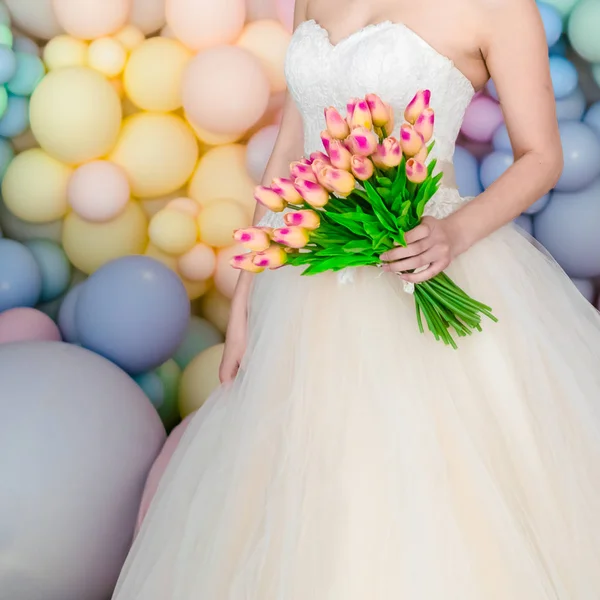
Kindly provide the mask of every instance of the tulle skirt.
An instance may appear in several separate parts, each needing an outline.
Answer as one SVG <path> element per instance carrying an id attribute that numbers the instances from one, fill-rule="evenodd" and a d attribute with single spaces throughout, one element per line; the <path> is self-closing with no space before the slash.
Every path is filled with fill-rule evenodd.
<path id="1" fill-rule="evenodd" d="M 252 298 L 248 353 L 236 382 L 217 391 L 191 423 L 175 455 L 126 564 L 114 598 L 126 600 L 598 600 L 600 592 L 600 318 L 556 264 L 513 227 L 508 225 L 463 254 L 446 272 L 471 295 L 492 307 L 500 323 L 485 322 L 483 332 L 461 340 L 456 351 L 417 331 L 413 298 L 404 292 L 401 279 L 372 267 L 356 271 L 353 282 L 343 282 L 335 273 L 303 278 L 291 267 L 258 276 Z"/>

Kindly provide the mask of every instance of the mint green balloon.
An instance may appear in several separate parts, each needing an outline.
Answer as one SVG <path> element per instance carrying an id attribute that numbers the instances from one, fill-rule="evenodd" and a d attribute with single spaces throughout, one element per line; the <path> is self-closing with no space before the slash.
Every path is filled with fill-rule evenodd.
<path id="1" fill-rule="evenodd" d="M 586 60 L 593 63 L 600 62 L 600 35 L 597 34 L 600 30 L 600 2 L 597 0 L 581 0 L 573 10 L 568 23 L 568 36 L 571 44 L 578 54 Z"/>
<path id="2" fill-rule="evenodd" d="M 9 26 L 2 24 L 0 27 L 0 44 L 6 45 L 12 48 L 13 42 L 13 35 L 11 30 Z"/>
<path id="3" fill-rule="evenodd" d="M 28 53 L 16 52 L 17 67 L 15 75 L 7 84 L 8 91 L 14 95 L 23 96 L 31 96 L 34 91 L 45 75 L 45 68 L 42 60 L 38 57 Z"/>
<path id="4" fill-rule="evenodd" d="M 558 11 L 564 18 L 568 16 L 579 0 L 543 0 L 544 4 L 552 6 L 558 10 Z"/>
<path id="5" fill-rule="evenodd" d="M 7 7 L 6 6 L 3 2 L 0 2 L 0 25 L 4 25 L 5 26 L 10 27 L 11 23 L 11 19 L 10 14 Z"/>
<path id="6" fill-rule="evenodd" d="M 3 117 L 7 109 L 8 105 L 8 93 L 5 86 L 1 85 L 3 86 L 0 86 L 0 119 Z"/>

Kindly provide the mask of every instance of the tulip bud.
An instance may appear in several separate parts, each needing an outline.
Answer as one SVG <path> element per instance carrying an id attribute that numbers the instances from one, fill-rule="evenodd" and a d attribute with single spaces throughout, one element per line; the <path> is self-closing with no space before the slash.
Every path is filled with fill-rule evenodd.
<path id="1" fill-rule="evenodd" d="M 428 147 L 424 145 L 421 149 L 414 157 L 416 161 L 424 163 L 425 162 L 427 158 L 429 153 L 427 148 Z"/>
<path id="2" fill-rule="evenodd" d="M 343 139 L 347 137 L 350 132 L 348 124 L 334 107 L 325 108 L 325 116 L 326 126 L 329 133 L 334 139 Z"/>
<path id="3" fill-rule="evenodd" d="M 291 226 L 273 230 L 273 239 L 276 243 L 284 245 L 290 248 L 302 249 L 309 243 L 309 234 L 307 230 L 301 227 Z"/>
<path id="4" fill-rule="evenodd" d="M 271 188 L 275 192 L 287 202 L 290 204 L 301 204 L 302 200 L 291 179 L 283 178 L 277 178 L 272 181 Z"/>
<path id="5" fill-rule="evenodd" d="M 283 211 L 286 205 L 285 200 L 269 187 L 261 186 L 256 186 L 254 197 L 257 202 L 266 207 L 273 212 L 279 212 Z"/>
<path id="6" fill-rule="evenodd" d="M 412 182 L 416 184 L 422 183 L 426 179 L 427 175 L 427 167 L 422 163 L 412 158 L 407 161 L 406 166 L 406 171 L 407 179 Z"/>
<path id="7" fill-rule="evenodd" d="M 308 162 L 296 161 L 291 164 L 290 172 L 292 181 L 296 179 L 296 178 L 309 180 L 312 181 L 317 182 L 316 176 L 312 168 L 312 163 Z"/>
<path id="8" fill-rule="evenodd" d="M 372 131 L 363 127 L 358 127 L 352 131 L 352 132 L 348 138 L 347 143 L 352 154 L 363 156 L 369 156 L 376 150 L 378 143 L 378 136 Z"/>
<path id="9" fill-rule="evenodd" d="M 430 140 L 433 134 L 434 124 L 434 110 L 431 108 L 426 108 L 419 116 L 416 121 L 414 125 L 415 131 L 421 135 L 426 143 Z"/>
<path id="10" fill-rule="evenodd" d="M 259 267 L 254 264 L 255 253 L 247 253 L 245 254 L 237 255 L 233 257 L 230 261 L 230 265 L 235 269 L 242 270 L 254 273 L 260 273 L 264 271 L 264 268 Z"/>
<path id="11" fill-rule="evenodd" d="M 367 94 L 366 99 L 372 118 L 373 124 L 377 127 L 382 127 L 386 125 L 390 118 L 390 112 L 380 97 L 375 94 Z"/>
<path id="12" fill-rule="evenodd" d="M 321 138 L 324 148 L 327 153 L 329 153 L 330 144 L 334 139 L 331 135 L 327 130 L 325 130 L 321 132 Z"/>
<path id="13" fill-rule="evenodd" d="M 316 152 L 311 153 L 310 158 L 311 164 L 314 165 L 314 162 L 318 160 L 325 162 L 326 164 L 330 164 L 330 157 L 326 154 L 322 152 L 318 151 Z"/>
<path id="14" fill-rule="evenodd" d="M 315 208 L 323 208 L 329 201 L 329 194 L 325 188 L 319 184 L 311 180 L 297 179 L 294 182 L 295 187 L 305 202 Z"/>
<path id="15" fill-rule="evenodd" d="M 332 166 L 339 169 L 350 170 L 350 163 L 352 155 L 350 151 L 340 141 L 336 140 L 331 143 L 329 150 L 329 156 Z"/>
<path id="16" fill-rule="evenodd" d="M 287 226 L 298 226 L 308 230 L 316 230 L 320 225 L 320 218 L 317 212 L 310 210 L 302 210 L 298 211 L 290 212 L 284 215 L 284 220 Z"/>
<path id="17" fill-rule="evenodd" d="M 403 153 L 408 157 L 412 157 L 419 153 L 425 143 L 421 135 L 415 131 L 412 125 L 406 124 L 402 124 L 400 132 L 400 145 Z"/>
<path id="18" fill-rule="evenodd" d="M 371 130 L 373 126 L 373 121 L 370 110 L 369 111 L 369 106 L 366 100 L 359 100 L 355 105 L 352 117 L 351 124 L 351 130 L 359 127 Z"/>
<path id="19" fill-rule="evenodd" d="M 325 167 L 321 173 L 324 181 L 324 186 L 337 194 L 341 196 L 347 196 L 356 188 L 356 182 L 353 175 L 349 172 L 341 169 L 337 169 L 333 167 Z"/>
<path id="20" fill-rule="evenodd" d="M 384 125 L 383 129 L 385 136 L 391 136 L 393 133 L 395 125 L 395 115 L 393 109 L 390 105 L 386 103 L 385 105 L 388 111 L 389 117 L 388 122 Z"/>
<path id="21" fill-rule="evenodd" d="M 360 99 L 356 98 L 352 98 L 347 104 L 347 115 L 346 119 L 349 126 L 351 125 L 355 108 Z"/>
<path id="22" fill-rule="evenodd" d="M 399 165 L 402 159 L 402 154 L 399 142 L 394 137 L 389 137 L 384 140 L 382 144 L 378 145 L 376 152 L 371 157 L 376 166 L 383 169 L 393 168 Z"/>
<path id="23" fill-rule="evenodd" d="M 355 178 L 361 181 L 365 181 L 369 179 L 373 176 L 374 172 L 374 166 L 370 159 L 366 157 L 354 155 L 351 160 L 351 171 Z"/>
<path id="24" fill-rule="evenodd" d="M 277 269 L 285 265 L 288 260 L 288 256 L 284 248 L 276 244 L 274 244 L 262 252 L 260 252 L 253 257 L 253 261 L 254 265 L 262 269 L 268 269 L 272 270 Z"/>
<path id="25" fill-rule="evenodd" d="M 239 243 L 243 244 L 244 247 L 252 251 L 261 252 L 267 249 L 270 245 L 270 237 L 267 232 L 260 228 L 254 227 L 234 230 L 234 240 Z"/>
<path id="26" fill-rule="evenodd" d="M 419 116 L 429 105 L 431 94 L 430 90 L 419 90 L 406 108 L 404 116 L 409 123 L 414 124 Z"/>

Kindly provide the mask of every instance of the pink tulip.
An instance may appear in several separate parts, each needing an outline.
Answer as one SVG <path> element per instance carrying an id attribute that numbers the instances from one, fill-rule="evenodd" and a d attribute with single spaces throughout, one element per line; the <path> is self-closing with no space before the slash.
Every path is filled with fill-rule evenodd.
<path id="1" fill-rule="evenodd" d="M 266 269 L 275 270 L 285 265 L 288 260 L 288 256 L 284 248 L 276 244 L 270 245 L 270 247 L 254 256 L 253 261 L 254 265 L 262 269 Z"/>
<path id="2" fill-rule="evenodd" d="M 430 90 L 419 90 L 416 94 L 407 107 L 404 114 L 405 119 L 410 123 L 414 124 L 419 116 L 429 105 L 431 94 Z"/>
<path id="3" fill-rule="evenodd" d="M 414 125 L 415 131 L 421 135 L 426 143 L 430 140 L 433 134 L 434 126 L 434 119 L 435 121 L 434 110 L 431 108 L 426 108 L 419 116 L 416 121 Z"/>
<path id="4" fill-rule="evenodd" d="M 292 180 L 287 178 L 277 178 L 272 181 L 271 188 L 274 191 L 287 202 L 291 204 L 301 204 L 301 197 L 296 189 Z"/>
<path id="5" fill-rule="evenodd" d="M 369 179 L 373 176 L 374 172 L 374 166 L 370 159 L 366 157 L 354 155 L 351 160 L 351 171 L 355 178 L 361 181 L 365 181 Z"/>
<path id="6" fill-rule="evenodd" d="M 324 186 L 337 194 L 341 196 L 347 196 L 356 188 L 356 182 L 354 177 L 350 172 L 332 167 L 325 167 L 321 173 L 324 182 Z"/>
<path id="7" fill-rule="evenodd" d="M 309 233 L 305 228 L 294 226 L 277 229 L 275 229 L 273 233 L 273 239 L 276 243 L 281 244 L 290 248 L 294 248 L 298 249 L 303 248 L 309 243 Z"/>
<path id="8" fill-rule="evenodd" d="M 425 143 L 422 136 L 414 130 L 413 126 L 408 124 L 402 124 L 400 132 L 400 145 L 403 153 L 408 157 L 412 157 L 419 153 Z"/>
<path id="9" fill-rule="evenodd" d="M 292 181 L 296 179 L 296 178 L 309 180 L 312 181 L 317 182 L 316 176 L 312 168 L 312 163 L 300 161 L 296 161 L 291 164 L 290 173 Z"/>
<path id="10" fill-rule="evenodd" d="M 296 179 L 294 183 L 297 190 L 305 202 L 315 208 L 323 208 L 329 201 L 329 194 L 325 188 L 319 184 L 311 180 L 300 179 Z"/>
<path id="11" fill-rule="evenodd" d="M 255 273 L 260 273 L 264 271 L 264 269 L 254 264 L 254 258 L 256 254 L 252 252 L 248 253 L 234 256 L 230 261 L 230 265 L 235 269 L 242 270 Z"/>
<path id="12" fill-rule="evenodd" d="M 342 142 L 336 140 L 331 143 L 329 150 L 329 156 L 331 164 L 336 168 L 347 170 L 350 170 L 350 163 L 352 155 Z"/>
<path id="13" fill-rule="evenodd" d="M 407 179 L 415 184 L 419 184 L 426 180 L 427 174 L 427 167 L 422 163 L 412 158 L 407 161 L 406 166 L 406 171 Z"/>
<path id="14" fill-rule="evenodd" d="M 347 115 L 346 120 L 349 126 L 351 125 L 355 108 L 359 101 L 361 100 L 357 98 L 352 98 L 347 104 Z"/>
<path id="15" fill-rule="evenodd" d="M 347 137 L 350 132 L 348 124 L 334 107 L 325 108 L 325 116 L 326 126 L 329 133 L 334 139 L 343 139 Z"/>
<path id="16" fill-rule="evenodd" d="M 424 163 L 425 162 L 427 158 L 429 153 L 428 152 L 427 146 L 424 145 L 421 149 L 414 157 L 416 161 Z"/>
<path id="17" fill-rule="evenodd" d="M 330 164 L 330 157 L 326 154 L 322 152 L 318 151 L 312 153 L 311 154 L 309 158 L 311 162 L 313 165 L 315 161 L 319 160 L 323 161 L 327 164 Z"/>
<path id="18" fill-rule="evenodd" d="M 280 212 L 284 210 L 286 203 L 284 199 L 272 189 L 265 186 L 256 186 L 254 197 L 257 202 L 266 207 L 273 212 Z"/>
<path id="19" fill-rule="evenodd" d="M 377 127 L 382 127 L 386 125 L 390 118 L 390 112 L 381 98 L 375 94 L 367 94 L 366 99 L 372 118 L 373 124 Z"/>
<path id="20" fill-rule="evenodd" d="M 352 154 L 363 156 L 369 156 L 376 150 L 378 143 L 378 136 L 372 131 L 363 127 L 358 127 L 352 131 L 352 132 L 348 138 L 347 143 Z"/>
<path id="21" fill-rule="evenodd" d="M 270 245 L 271 240 L 269 234 L 260 228 L 254 227 L 234 230 L 234 240 L 239 243 L 243 244 L 245 248 L 252 251 L 261 252 L 267 249 Z"/>
<path id="22" fill-rule="evenodd" d="M 284 220 L 287 226 L 297 226 L 309 230 L 316 230 L 320 225 L 320 218 L 317 212 L 310 210 L 302 210 L 298 211 L 290 212 L 284 215 Z"/>
<path id="23" fill-rule="evenodd" d="M 382 144 L 378 145 L 376 152 L 371 157 L 373 161 L 378 167 L 383 169 L 395 167 L 399 165 L 402 159 L 402 154 L 399 142 L 394 137 L 389 137 L 384 140 Z"/>
<path id="24" fill-rule="evenodd" d="M 366 100 L 361 100 L 356 103 L 352 116 L 351 125 L 351 130 L 359 127 L 371 130 L 373 126 L 373 121 L 369 107 L 369 106 Z"/>
<path id="25" fill-rule="evenodd" d="M 321 132 L 321 138 L 324 148 L 327 153 L 329 153 L 330 144 L 334 139 L 331 135 L 327 130 L 325 130 Z"/>
<path id="26" fill-rule="evenodd" d="M 389 117 L 388 121 L 383 128 L 385 136 L 391 136 L 393 133 L 395 125 L 395 115 L 393 109 L 390 105 L 386 103 L 385 105 L 388 111 Z"/>

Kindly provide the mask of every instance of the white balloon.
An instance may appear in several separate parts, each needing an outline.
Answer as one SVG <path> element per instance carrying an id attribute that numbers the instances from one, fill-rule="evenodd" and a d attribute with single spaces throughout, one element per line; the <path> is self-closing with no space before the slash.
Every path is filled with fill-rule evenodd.
<path id="1" fill-rule="evenodd" d="M 48 40 L 64 32 L 59 24 L 53 9 L 52 0 L 5 0 L 5 3 L 9 10 L 15 25 L 25 33 L 44 40 Z"/>

